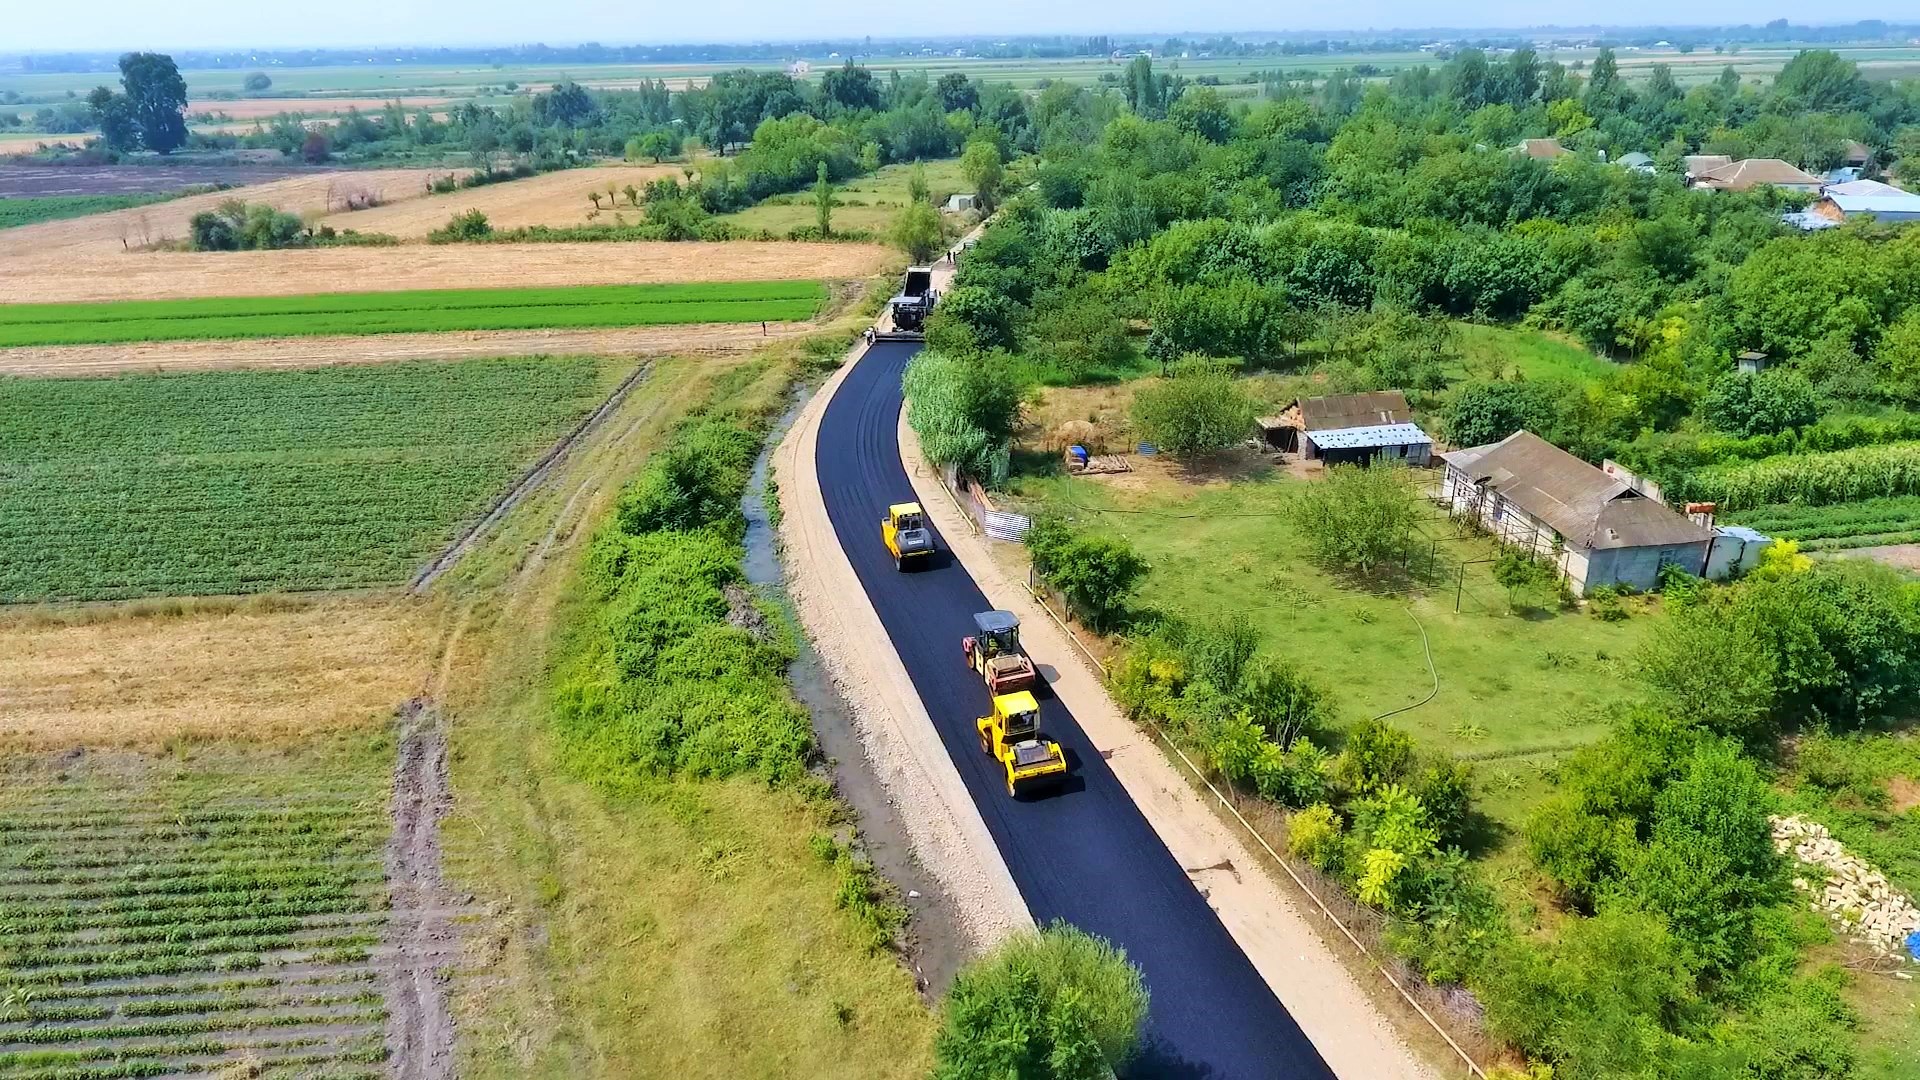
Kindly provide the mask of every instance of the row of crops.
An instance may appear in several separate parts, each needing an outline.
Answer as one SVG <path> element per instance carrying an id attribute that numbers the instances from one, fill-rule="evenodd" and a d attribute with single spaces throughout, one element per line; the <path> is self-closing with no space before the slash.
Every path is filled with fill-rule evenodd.
<path id="1" fill-rule="evenodd" d="M 86 379 L 0 379 L 0 603 L 373 586 L 403 581 L 601 401 L 631 363 L 581 358 L 523 358 L 341 367 L 291 372 L 249 371 Z"/>
<path id="2" fill-rule="evenodd" d="M 591 328 L 704 323 L 797 321 L 812 318 L 826 299 L 825 286 L 812 280 L 678 284 L 412 291 L 91 303 L 0 305 L 0 347 L 172 340 L 554 328 Z"/>
<path id="3" fill-rule="evenodd" d="M 1897 496 L 1920 495 L 1920 442 L 1901 442 L 1829 452 L 1782 455 L 1743 464 L 1700 469 L 1688 481 L 1686 490 L 1691 499 L 1716 502 L 1724 511 L 1745 511 L 1772 504 L 1822 507 Z"/>
<path id="4" fill-rule="evenodd" d="M 364 743 L 291 756 L 201 751 L 198 758 L 46 757 L 9 760 L 0 792 L 0 1078 L 81 1080 L 187 1074 L 355 1077 L 383 1076 L 385 1011 L 373 959 L 383 931 L 386 903 L 381 857 L 388 830 L 386 791 L 392 752 Z"/>
<path id="5" fill-rule="evenodd" d="M 1750 526 L 1768 535 L 1799 542 L 1804 550 L 1832 550 L 1920 541 L 1920 496 L 1891 496 L 1829 506 L 1775 504 L 1727 515 L 1727 521 Z"/>

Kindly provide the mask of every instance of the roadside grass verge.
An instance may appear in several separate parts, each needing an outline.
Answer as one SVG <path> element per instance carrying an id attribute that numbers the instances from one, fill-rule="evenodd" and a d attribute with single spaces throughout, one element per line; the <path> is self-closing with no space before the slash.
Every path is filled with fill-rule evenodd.
<path id="1" fill-rule="evenodd" d="M 344 293 L 280 297 L 237 297 L 97 303 L 0 305 L 0 347 L 172 340 L 554 328 L 614 327 L 725 322 L 800 321 L 814 317 L 827 298 L 824 285 L 810 280 L 615 286 L 597 286 Z"/>
<path id="2" fill-rule="evenodd" d="M 750 461 L 802 358 L 800 343 L 784 343 L 756 359 L 664 360 L 602 431 L 627 433 L 590 447 L 588 460 L 615 484 L 596 483 L 580 527 L 520 596 L 499 611 L 487 605 L 454 660 L 453 780 L 460 798 L 445 830 L 449 874 L 484 897 L 509 898 L 487 963 L 455 981 L 462 1075 L 483 1078 L 537 1075 L 718 1078 L 750 1076 L 922 1077 L 930 1066 L 934 1023 L 894 953 L 879 947 L 867 904 L 884 903 L 884 889 L 845 847 L 846 812 L 795 766 L 812 741 L 782 682 L 788 646 L 778 620 L 759 621 L 749 593 L 727 588 L 740 580 L 737 531 L 649 531 L 642 544 L 658 561 L 618 559 L 630 536 L 616 524 L 620 484 L 672 446 L 735 441 L 700 429 L 744 423 L 733 462 Z M 513 572 L 513 555 L 550 527 L 531 511 L 508 520 L 498 538 L 446 582 L 457 590 Z M 717 513 L 737 514 L 739 482 L 722 469 Z M 715 722 L 721 715 L 764 720 L 778 738 L 754 742 L 757 725 Z M 686 724 L 669 733 L 650 723 L 683 706 Z"/>
<path id="3" fill-rule="evenodd" d="M 0 379 L 0 603 L 372 586 L 403 581 L 427 555 L 475 517 L 541 452 L 554 444 L 631 370 L 631 362 L 586 358 L 513 359 L 77 379 Z"/>
<path id="4" fill-rule="evenodd" d="M 168 195 L 68 195 L 62 196 L 0 197 L 0 230 L 47 221 L 61 220 L 157 203 L 172 197 Z"/>
<path id="5" fill-rule="evenodd" d="M 207 1057 L 271 1057 L 297 1068 L 355 1075 L 384 1061 L 384 1008 L 368 958 L 385 925 L 381 854 L 389 829 L 385 801 L 393 751 L 388 736 L 360 734 L 306 742 L 301 748 L 245 751 L 215 746 L 180 748 L 164 757 L 110 752 L 15 755 L 0 762 L 0 918 L 0 1048 L 0 1075 L 80 1077 L 144 1076 L 203 1071 Z"/>

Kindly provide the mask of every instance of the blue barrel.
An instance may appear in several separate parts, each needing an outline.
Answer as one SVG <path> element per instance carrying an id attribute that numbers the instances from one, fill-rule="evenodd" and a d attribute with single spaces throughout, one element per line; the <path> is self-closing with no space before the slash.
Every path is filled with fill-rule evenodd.
<path id="1" fill-rule="evenodd" d="M 1085 447 L 1078 445 L 1071 445 L 1068 449 L 1069 454 L 1077 461 L 1083 465 L 1087 463 L 1089 459 L 1089 453 Z"/>

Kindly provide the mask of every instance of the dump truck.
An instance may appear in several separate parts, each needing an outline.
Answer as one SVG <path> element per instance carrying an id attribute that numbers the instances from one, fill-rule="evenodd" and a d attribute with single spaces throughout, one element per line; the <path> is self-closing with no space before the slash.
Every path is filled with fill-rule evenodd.
<path id="1" fill-rule="evenodd" d="M 893 326 L 896 331 L 915 334 L 923 332 L 926 318 L 931 312 L 937 297 L 932 288 L 932 267 L 916 266 L 906 269 L 901 293 L 892 298 L 890 305 Z"/>
<path id="2" fill-rule="evenodd" d="M 881 529 L 883 540 L 894 561 L 897 570 L 904 570 L 913 564 L 926 562 L 935 549 L 931 530 L 927 527 L 922 509 L 916 501 L 890 505 L 887 517 L 882 520 Z"/>
<path id="3" fill-rule="evenodd" d="M 976 721 L 982 750 L 1004 767 L 1009 795 L 1016 797 L 1057 785 L 1067 779 L 1068 769 L 1064 754 L 1058 743 L 1045 737 L 1039 730 L 1039 705 L 1030 692 L 1019 692 L 993 696 L 993 713 Z"/>
<path id="4" fill-rule="evenodd" d="M 982 677 L 990 694 L 997 696 L 1023 690 L 1032 690 L 1036 683 L 1036 669 L 1019 644 L 1019 620 L 1013 613 L 1001 610 L 976 613 L 973 617 L 978 633 L 963 638 L 963 653 L 969 666 Z"/>

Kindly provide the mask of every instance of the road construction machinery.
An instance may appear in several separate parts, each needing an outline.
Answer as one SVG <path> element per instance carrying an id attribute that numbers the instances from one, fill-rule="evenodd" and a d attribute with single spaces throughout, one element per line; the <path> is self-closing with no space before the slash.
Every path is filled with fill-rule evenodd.
<path id="1" fill-rule="evenodd" d="M 916 266 L 906 269 L 901 293 L 890 300 L 893 331 L 914 335 L 923 334 L 926 318 L 931 312 L 938 296 L 932 288 L 932 267 Z"/>
<path id="2" fill-rule="evenodd" d="M 916 564 L 926 564 L 935 549 L 931 530 L 927 527 L 922 509 L 916 501 L 890 505 L 881 527 L 883 540 L 894 561 L 897 570 L 904 570 Z"/>
<path id="3" fill-rule="evenodd" d="M 963 638 L 963 652 L 970 667 L 983 678 L 990 693 L 995 696 L 1033 689 L 1036 683 L 1036 671 L 1033 663 L 1020 646 L 1018 617 L 1009 611 L 995 610 L 974 614 L 977 634 Z"/>
<path id="4" fill-rule="evenodd" d="M 1039 705 L 1029 691 L 994 696 L 992 714 L 976 721 L 982 750 L 1004 767 L 1009 794 L 1016 797 L 1059 785 L 1067 778 L 1068 769 L 1064 754 L 1058 743 L 1045 737 L 1039 730 Z"/>

